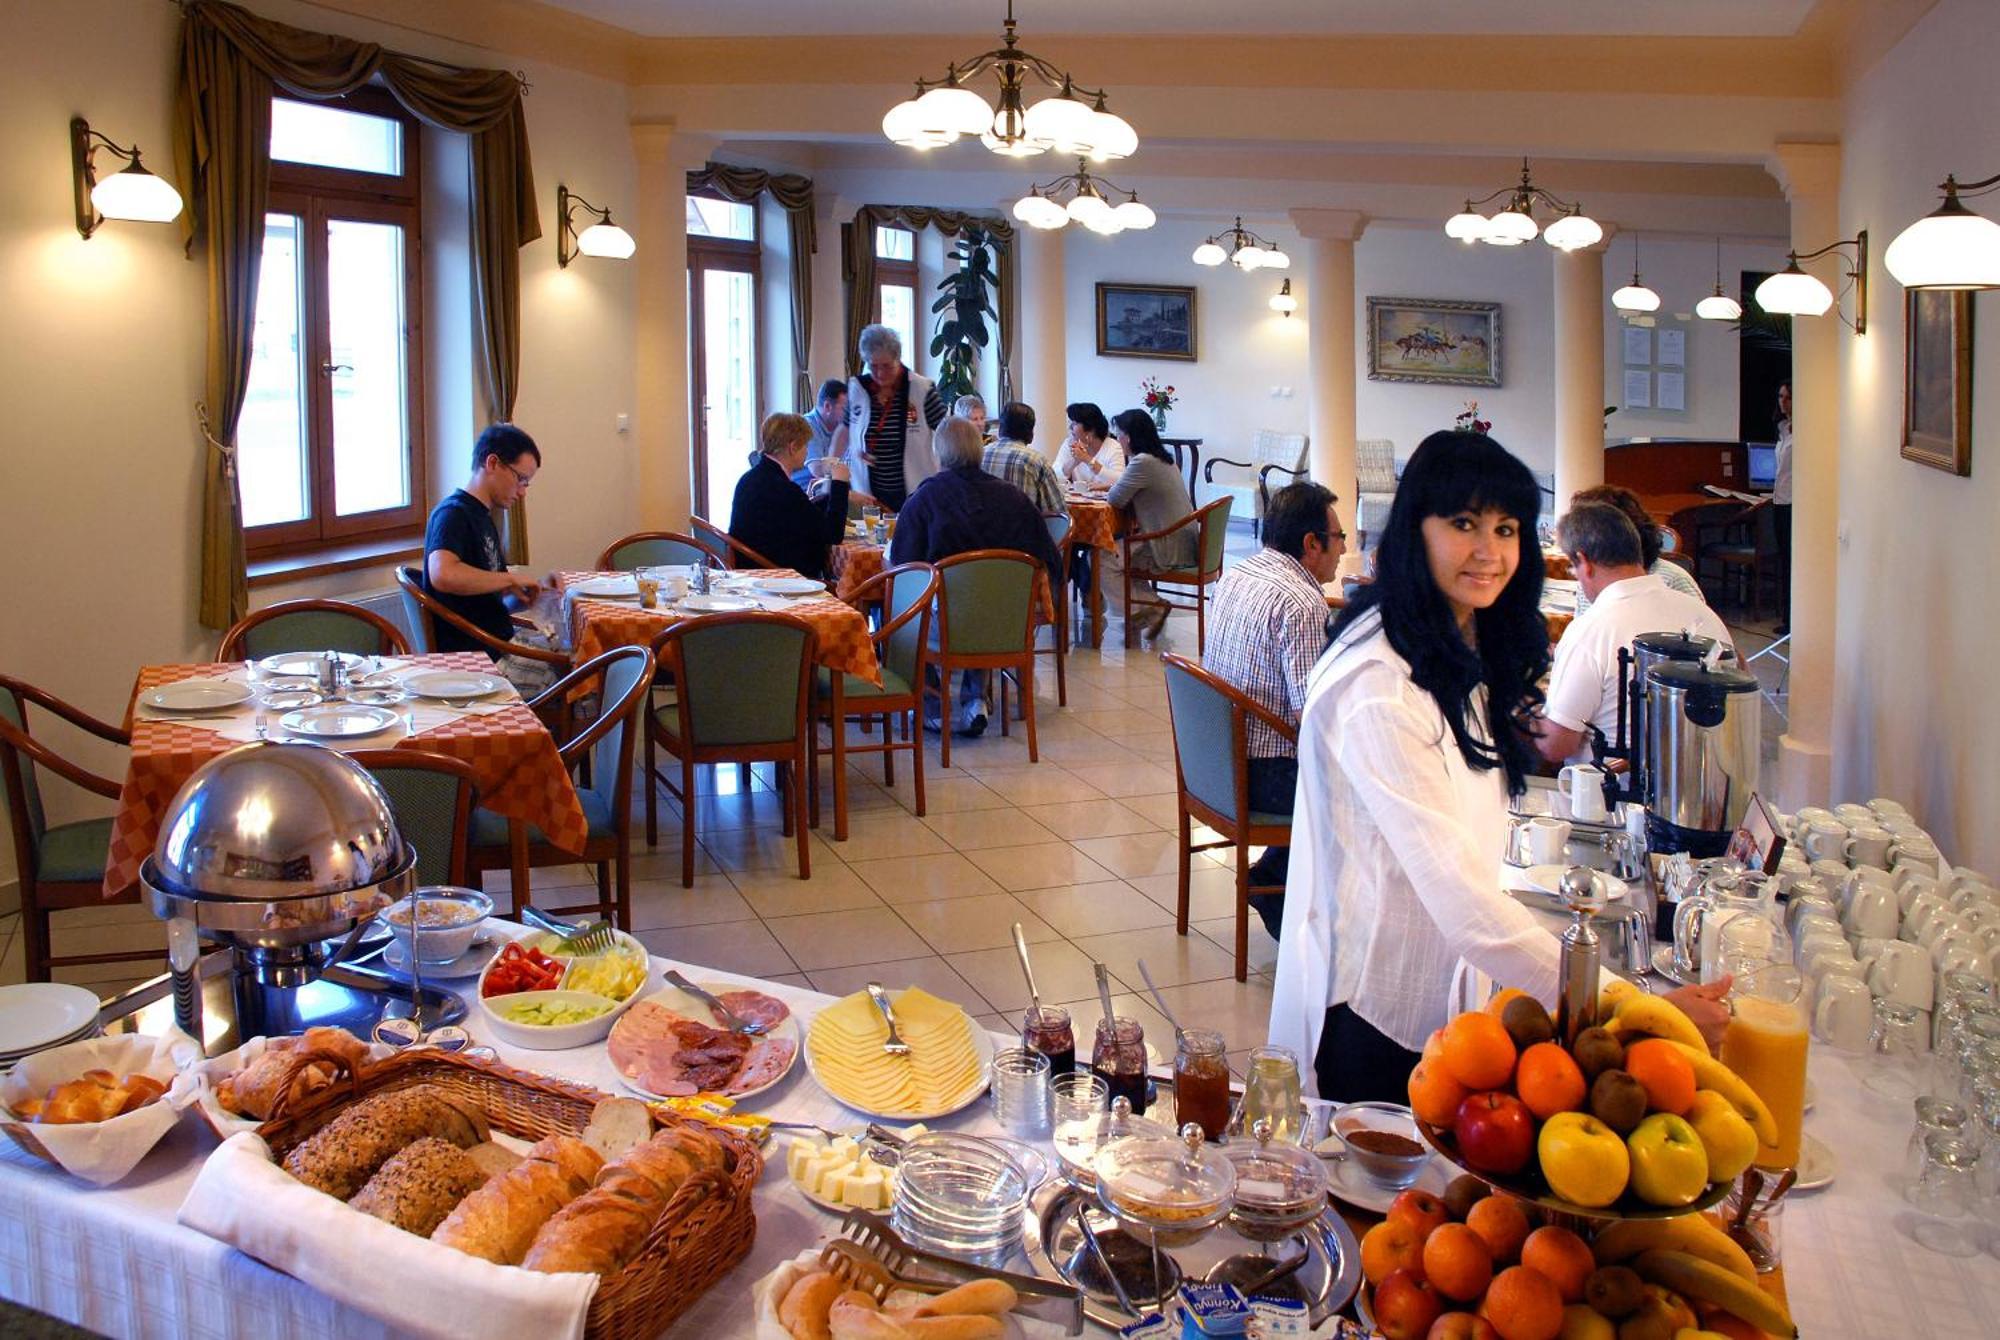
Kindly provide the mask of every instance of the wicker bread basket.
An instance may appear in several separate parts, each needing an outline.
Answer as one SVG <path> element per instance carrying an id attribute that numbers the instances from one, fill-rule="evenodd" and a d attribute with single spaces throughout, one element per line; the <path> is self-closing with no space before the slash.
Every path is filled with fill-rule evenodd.
<path id="1" fill-rule="evenodd" d="M 761 1155 L 750 1141 L 727 1129 L 703 1125 L 701 1129 L 722 1144 L 728 1156 L 728 1173 L 700 1172 L 676 1193 L 630 1264 L 602 1281 L 588 1308 L 586 1340 L 647 1340 L 664 1332 L 674 1319 L 749 1252 L 756 1231 L 751 1195 L 761 1171 Z M 480 1108 L 493 1128 L 530 1141 L 556 1134 L 581 1135 L 603 1092 L 489 1061 L 423 1050 L 404 1052 L 351 1072 L 342 1066 L 332 1086 L 315 1094 L 290 1112 L 282 1097 L 273 1118 L 258 1129 L 278 1161 L 355 1100 L 382 1091 L 428 1083 Z M 697 1124 L 657 1113 L 656 1124 Z M 300 1064 L 327 1057 L 301 1056 Z"/>

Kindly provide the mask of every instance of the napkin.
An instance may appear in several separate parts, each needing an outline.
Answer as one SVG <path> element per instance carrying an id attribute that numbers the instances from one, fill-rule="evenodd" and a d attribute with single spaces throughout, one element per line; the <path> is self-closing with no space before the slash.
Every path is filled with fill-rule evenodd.
<path id="1" fill-rule="evenodd" d="M 159 1036 L 121 1035 L 88 1039 L 30 1055 L 19 1062 L 0 1084 L 0 1103 L 5 1103 L 10 1135 L 16 1126 L 37 1142 L 58 1165 L 78 1177 L 101 1187 L 123 1180 L 177 1121 L 180 1112 L 192 1099 L 192 1094 L 176 1095 L 173 1090 L 145 1106 L 103 1122 L 64 1124 L 16 1123 L 12 1118 L 12 1107 L 92 1069 L 104 1069 L 119 1077 L 142 1072 L 164 1082 L 174 1082 L 178 1068 L 200 1058 L 201 1048 L 191 1036 L 177 1030 Z"/>
<path id="2" fill-rule="evenodd" d="M 599 1277 L 579 1273 L 545 1274 L 491 1263 L 407 1233 L 298 1182 L 277 1166 L 265 1141 L 253 1131 L 231 1136 L 209 1156 L 178 1212 L 179 1223 L 230 1245 L 406 1335 L 460 1340 L 474 1329 L 485 1340 L 546 1340 L 581 1337 Z"/>
<path id="3" fill-rule="evenodd" d="M 193 1106 L 199 1116 L 220 1139 L 242 1131 L 252 1131 L 262 1124 L 259 1119 L 242 1116 L 222 1107 L 215 1090 L 222 1080 L 246 1068 L 263 1054 L 271 1039 L 260 1036 L 227 1053 L 189 1065 L 175 1079 L 168 1095 L 178 1107 Z M 381 1043 L 370 1043 L 368 1049 L 369 1061 L 379 1061 L 394 1053 L 397 1049 Z"/>

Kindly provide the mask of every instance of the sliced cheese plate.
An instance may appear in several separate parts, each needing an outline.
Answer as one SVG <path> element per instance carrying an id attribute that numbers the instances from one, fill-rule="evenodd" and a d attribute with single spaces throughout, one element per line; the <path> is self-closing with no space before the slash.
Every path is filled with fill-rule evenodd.
<path id="1" fill-rule="evenodd" d="M 993 1038 L 959 1007 L 914 987 L 890 993 L 900 1035 L 913 1049 L 908 1057 L 892 1057 L 880 1050 L 888 1029 L 866 992 L 857 992 L 821 1010 L 807 1030 L 804 1051 L 809 1072 L 822 1089 L 843 1105 L 868 1115 L 899 1121 L 930 1121 L 965 1109 L 987 1091 L 995 1048 Z"/>

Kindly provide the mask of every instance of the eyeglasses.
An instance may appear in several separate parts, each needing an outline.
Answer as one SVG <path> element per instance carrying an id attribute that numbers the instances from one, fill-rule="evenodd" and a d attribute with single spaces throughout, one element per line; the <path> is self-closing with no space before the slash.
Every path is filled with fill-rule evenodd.
<path id="1" fill-rule="evenodd" d="M 533 475 L 525 474 L 509 464 L 505 466 L 516 478 L 518 486 L 524 491 L 530 487 L 534 479 Z"/>

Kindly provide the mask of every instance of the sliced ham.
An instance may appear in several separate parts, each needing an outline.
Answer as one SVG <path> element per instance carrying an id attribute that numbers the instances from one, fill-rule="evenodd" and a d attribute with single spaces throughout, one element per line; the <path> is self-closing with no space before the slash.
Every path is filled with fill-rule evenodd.
<path id="1" fill-rule="evenodd" d="M 674 1012 L 652 1001 L 639 1001 L 615 1023 L 606 1042 L 608 1055 L 621 1074 L 644 1090 L 662 1096 L 685 1096 L 705 1091 L 742 1092 L 774 1081 L 789 1065 L 797 1045 L 792 1039 L 750 1038 Z M 789 1012 L 782 1002 L 756 991 L 739 991 L 720 997 L 744 1018 L 765 1021 L 767 1027 L 782 1021 Z"/>
<path id="2" fill-rule="evenodd" d="M 789 1015 L 789 1009 L 782 1001 L 763 993 L 752 990 L 738 990 L 718 993 L 718 999 L 732 1012 L 747 1024 L 768 1030 L 775 1027 Z"/>
<path id="3" fill-rule="evenodd" d="M 741 1071 L 725 1092 L 740 1093 L 761 1088 L 777 1080 L 791 1064 L 796 1048 L 796 1042 L 788 1038 L 763 1038 L 754 1043 L 743 1063 Z"/>

